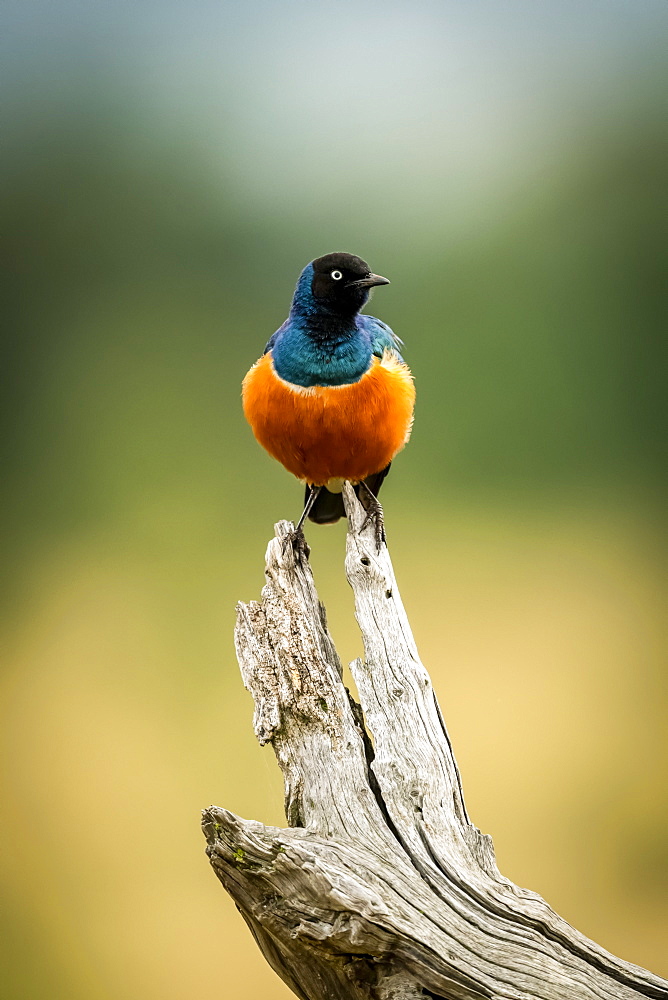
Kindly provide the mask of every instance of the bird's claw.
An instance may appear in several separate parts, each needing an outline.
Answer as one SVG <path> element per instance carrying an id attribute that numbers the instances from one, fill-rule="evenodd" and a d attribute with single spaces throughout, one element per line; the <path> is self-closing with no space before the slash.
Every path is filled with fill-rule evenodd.
<path id="1" fill-rule="evenodd" d="M 296 561 L 300 561 L 301 559 L 308 560 L 310 553 L 310 549 L 307 543 L 303 530 L 300 528 L 289 531 L 284 535 L 282 543 L 282 553 L 285 556 L 291 547 Z"/>

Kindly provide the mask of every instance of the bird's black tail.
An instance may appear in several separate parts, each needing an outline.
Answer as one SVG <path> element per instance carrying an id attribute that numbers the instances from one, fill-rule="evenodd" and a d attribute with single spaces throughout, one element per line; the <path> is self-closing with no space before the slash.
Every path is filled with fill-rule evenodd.
<path id="1" fill-rule="evenodd" d="M 323 486 L 308 516 L 309 520 L 319 524 L 329 524 L 337 522 L 341 517 L 345 516 L 345 512 L 342 493 L 332 493 Z M 381 486 L 390 469 L 391 463 L 381 471 L 366 478 L 365 483 L 376 498 Z M 309 497 L 311 487 L 307 485 L 305 493 L 305 504 Z M 359 484 L 353 488 L 359 496 Z"/>

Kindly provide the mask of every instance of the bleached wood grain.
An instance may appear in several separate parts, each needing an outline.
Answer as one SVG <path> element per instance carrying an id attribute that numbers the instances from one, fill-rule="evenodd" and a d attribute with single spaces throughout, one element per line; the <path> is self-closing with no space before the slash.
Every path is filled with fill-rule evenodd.
<path id="1" fill-rule="evenodd" d="M 242 913 L 267 961 L 301 1000 L 411 1000 L 422 996 L 453 1000 L 606 1000 L 647 997 L 668 999 L 668 982 L 609 954 L 568 925 L 536 894 L 516 886 L 497 871 L 491 837 L 481 834 L 467 816 L 458 769 L 428 673 L 420 661 L 385 545 L 377 552 L 373 527 L 361 528 L 366 514 L 349 485 L 343 489 L 349 520 L 346 563 L 366 656 L 351 665 L 362 707 L 353 702 L 341 679 L 341 668 L 308 563 L 282 542 L 292 524 L 280 521 L 266 554 L 266 582 L 261 601 L 239 605 L 235 637 L 243 681 L 255 700 L 254 728 L 261 745 L 271 742 L 284 776 L 287 829 L 272 828 L 214 807 L 205 811 L 203 825 L 212 867 Z"/>

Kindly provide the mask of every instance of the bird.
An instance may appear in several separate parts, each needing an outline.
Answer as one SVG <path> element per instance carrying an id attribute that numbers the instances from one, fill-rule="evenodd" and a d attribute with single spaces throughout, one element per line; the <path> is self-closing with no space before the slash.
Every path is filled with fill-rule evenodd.
<path id="1" fill-rule="evenodd" d="M 413 376 L 400 351 L 404 344 L 386 323 L 362 311 L 373 288 L 390 284 L 388 279 L 372 272 L 366 260 L 347 252 L 332 252 L 309 262 L 299 275 L 288 317 L 270 338 L 261 357 L 249 370 L 242 383 L 243 412 L 258 442 L 292 474 L 305 484 L 305 505 L 292 539 L 304 547 L 303 526 L 306 518 L 318 524 L 336 523 L 345 513 L 342 494 L 344 481 L 352 483 L 359 498 L 362 489 L 368 522 L 374 520 L 379 551 L 384 537 L 384 520 L 377 494 L 394 458 L 408 441 L 412 429 L 415 395 Z"/>

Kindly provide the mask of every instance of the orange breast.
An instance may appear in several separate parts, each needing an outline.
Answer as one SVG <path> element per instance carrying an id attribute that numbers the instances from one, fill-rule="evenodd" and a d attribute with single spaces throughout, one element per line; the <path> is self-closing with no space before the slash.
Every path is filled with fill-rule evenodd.
<path id="1" fill-rule="evenodd" d="M 317 486 L 337 478 L 358 481 L 384 468 L 407 442 L 411 430 L 415 392 L 411 374 L 407 366 L 389 352 L 382 359 L 374 358 L 370 368 L 357 383 L 341 386 L 304 388 L 287 383 L 276 374 L 270 354 L 264 355 L 250 370 L 243 382 L 243 398 L 244 412 L 257 439 L 269 453 L 300 479 Z"/>

